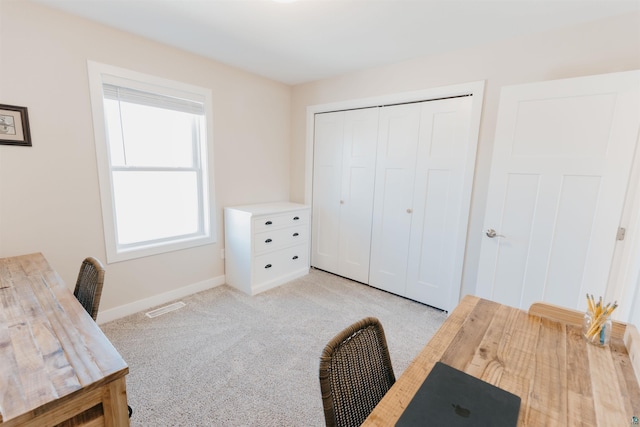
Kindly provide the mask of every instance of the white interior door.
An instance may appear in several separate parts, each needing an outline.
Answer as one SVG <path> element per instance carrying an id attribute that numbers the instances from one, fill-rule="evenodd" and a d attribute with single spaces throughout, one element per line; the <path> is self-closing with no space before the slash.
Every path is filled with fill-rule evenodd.
<path id="1" fill-rule="evenodd" d="M 461 265 L 456 262 L 463 257 L 466 238 L 466 223 L 468 219 L 468 211 L 464 211 L 465 168 L 470 151 L 469 146 L 470 120 L 472 97 L 463 97 L 424 103 L 421 105 L 420 140 L 416 157 L 416 166 L 411 233 L 409 244 L 406 297 L 448 310 L 453 295 L 458 296 L 461 279 Z"/>
<path id="2" fill-rule="evenodd" d="M 312 243 L 312 266 L 364 283 L 368 283 L 375 166 L 378 120 L 378 107 L 317 114 L 315 118 Z"/>
<path id="3" fill-rule="evenodd" d="M 636 71 L 504 87 L 501 94 L 486 212 L 476 293 L 480 296 L 525 309 L 534 301 L 543 301 L 580 309 L 584 309 L 585 293 L 604 296 L 606 288 L 640 123 L 640 72 Z"/>
<path id="4" fill-rule="evenodd" d="M 404 296 L 406 288 L 406 279 L 413 205 L 413 191 L 417 150 L 419 139 L 421 112 L 421 103 L 384 107 L 380 112 L 374 202 L 369 285 Z"/>
<path id="5" fill-rule="evenodd" d="M 465 181 L 469 156 L 475 157 L 475 144 L 470 143 L 472 96 L 447 99 L 381 108 L 376 174 L 371 254 L 370 285 L 446 310 L 457 303 L 460 288 L 468 211 L 465 202 L 467 198 Z"/>
<path id="6" fill-rule="evenodd" d="M 315 142 L 314 146 L 312 232 L 311 265 L 324 270 L 337 273 L 338 269 L 340 205 L 341 189 L 342 156 L 344 133 L 344 112 L 334 112 L 315 115 Z"/>
<path id="7" fill-rule="evenodd" d="M 378 120 L 378 108 L 369 108 L 345 111 L 341 183 L 340 212 L 339 246 L 338 269 L 337 274 L 364 283 L 368 283 L 374 186 Z"/>

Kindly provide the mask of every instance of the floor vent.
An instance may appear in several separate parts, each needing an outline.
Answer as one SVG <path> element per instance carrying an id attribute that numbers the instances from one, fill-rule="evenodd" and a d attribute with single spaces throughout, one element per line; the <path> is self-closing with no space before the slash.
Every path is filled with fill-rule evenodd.
<path id="1" fill-rule="evenodd" d="M 147 317 L 152 318 L 154 318 L 167 313 L 181 308 L 185 306 L 186 304 L 182 302 L 176 302 L 178 303 L 173 303 L 163 307 L 153 310 L 149 312 L 145 313 Z"/>

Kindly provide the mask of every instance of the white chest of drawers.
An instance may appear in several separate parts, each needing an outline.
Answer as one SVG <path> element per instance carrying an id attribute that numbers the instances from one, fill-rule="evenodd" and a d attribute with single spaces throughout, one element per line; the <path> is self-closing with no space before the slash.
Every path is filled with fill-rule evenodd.
<path id="1" fill-rule="evenodd" d="M 228 207 L 224 208 L 225 232 L 225 268 L 226 282 L 248 294 L 254 295 L 309 273 L 309 239 L 310 211 L 308 206 L 289 202 L 273 203 Z"/>

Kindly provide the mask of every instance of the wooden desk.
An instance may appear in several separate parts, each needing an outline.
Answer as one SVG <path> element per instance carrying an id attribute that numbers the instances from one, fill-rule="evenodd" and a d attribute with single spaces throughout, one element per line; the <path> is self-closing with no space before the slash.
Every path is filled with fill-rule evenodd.
<path id="1" fill-rule="evenodd" d="M 92 319 L 40 253 L 0 259 L 0 427 L 19 426 L 89 425 L 94 426 L 129 426 L 125 378 L 128 366 Z"/>
<path id="2" fill-rule="evenodd" d="M 390 426 L 394 425 L 436 362 L 441 361 L 513 393 L 522 398 L 518 426 L 628 426 L 633 415 L 640 416 L 640 388 L 622 337 L 613 337 L 609 347 L 601 348 L 587 343 L 581 336 L 581 327 L 557 322 L 528 314 L 521 310 L 467 295 L 368 417 L 363 426 Z"/>

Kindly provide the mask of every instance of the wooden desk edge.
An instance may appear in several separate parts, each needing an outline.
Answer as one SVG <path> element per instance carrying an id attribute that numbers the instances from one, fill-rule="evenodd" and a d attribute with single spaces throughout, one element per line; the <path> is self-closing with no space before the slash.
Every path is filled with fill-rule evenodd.
<path id="1" fill-rule="evenodd" d="M 636 379 L 640 385 L 640 334 L 635 326 L 631 324 L 627 324 L 624 335 L 624 344 L 627 349 L 629 357 L 635 373 Z"/>
<path id="2" fill-rule="evenodd" d="M 127 404 L 125 376 L 121 375 L 108 382 L 95 387 L 89 390 L 81 389 L 60 399 L 55 405 L 47 404 L 14 418 L 0 422 L 1 427 L 39 427 L 44 425 L 51 426 L 60 424 L 69 425 L 100 425 L 118 427 L 124 427 L 129 426 Z M 101 417 L 97 419 L 78 421 L 76 417 L 81 417 L 93 408 L 101 404 L 102 406 Z"/>
<path id="3" fill-rule="evenodd" d="M 69 414 L 69 408 L 73 408 L 71 412 L 81 412 L 78 408 L 88 409 L 98 403 L 102 403 L 105 415 L 109 411 L 110 416 L 119 422 L 116 426 L 125 426 L 125 418 L 128 424 L 128 411 L 124 410 L 127 404 L 126 391 L 126 376 L 129 372 L 129 366 L 125 363 L 122 368 L 109 374 L 97 381 L 60 398 L 59 400 L 48 402 L 14 418 L 4 419 L 0 407 L 0 427 L 27 426 L 37 426 L 45 420 L 57 419 L 59 422 L 66 421 Z M 52 409 L 54 413 L 50 415 Z M 126 415 L 124 419 L 122 414 Z"/>

